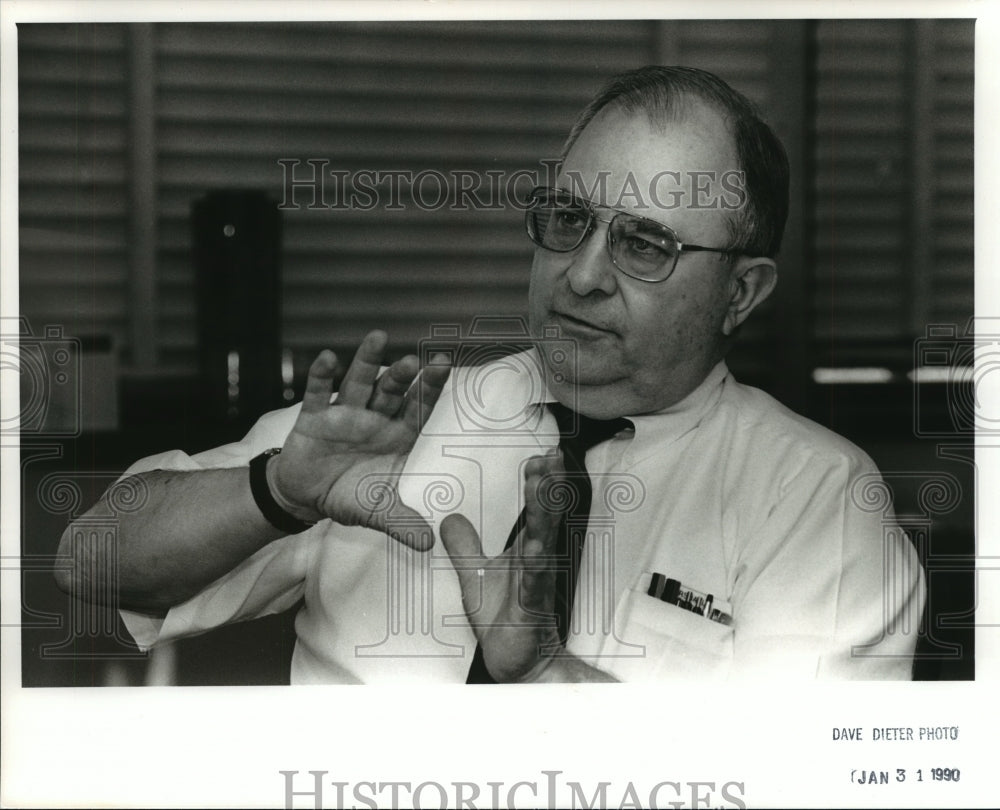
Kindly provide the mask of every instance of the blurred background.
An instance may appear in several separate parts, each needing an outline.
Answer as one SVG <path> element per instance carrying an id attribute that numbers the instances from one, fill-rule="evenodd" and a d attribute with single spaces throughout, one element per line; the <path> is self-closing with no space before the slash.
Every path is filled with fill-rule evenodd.
<path id="1" fill-rule="evenodd" d="M 112 611 L 76 609 L 52 584 L 51 565 L 60 534 L 135 458 L 172 447 L 194 452 L 240 436 L 259 413 L 298 399 L 311 357 L 327 346 L 348 358 L 367 329 L 387 328 L 394 356 L 413 350 L 441 329 L 468 338 L 478 317 L 524 317 L 532 248 L 510 195 L 527 190 L 559 151 L 576 114 L 611 74 L 648 63 L 684 64 L 711 70 L 756 101 L 787 147 L 793 171 L 792 203 L 776 294 L 749 322 L 729 364 L 736 375 L 865 447 L 883 470 L 897 510 L 928 571 L 931 594 L 916 670 L 921 679 L 973 677 L 974 470 L 972 448 L 973 191 L 974 20 L 892 20 L 814 21 L 616 21 L 246 24 L 19 24 L 20 322 L 4 319 L 4 335 L 19 334 L 22 397 L 23 675 L 25 685 L 286 683 L 293 638 L 290 613 L 221 630 L 150 657 L 136 653 Z M 378 203 L 365 210 L 344 203 L 366 171 L 384 175 L 369 182 Z"/>

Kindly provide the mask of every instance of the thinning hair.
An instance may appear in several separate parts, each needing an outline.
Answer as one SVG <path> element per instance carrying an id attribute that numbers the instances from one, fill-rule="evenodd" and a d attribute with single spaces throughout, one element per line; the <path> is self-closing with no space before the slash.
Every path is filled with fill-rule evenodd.
<path id="1" fill-rule="evenodd" d="M 672 120 L 683 120 L 685 102 L 692 98 L 701 100 L 724 115 L 735 144 L 740 169 L 744 175 L 745 203 L 728 222 L 732 253 L 774 258 L 779 250 L 789 208 L 789 166 L 784 147 L 771 129 L 761 118 L 754 104 L 714 74 L 694 68 L 674 66 L 647 66 L 614 76 L 599 92 L 577 118 L 564 145 L 561 160 L 566 156 L 584 129 L 604 107 L 614 104 L 627 114 L 645 112 L 653 126 Z"/>

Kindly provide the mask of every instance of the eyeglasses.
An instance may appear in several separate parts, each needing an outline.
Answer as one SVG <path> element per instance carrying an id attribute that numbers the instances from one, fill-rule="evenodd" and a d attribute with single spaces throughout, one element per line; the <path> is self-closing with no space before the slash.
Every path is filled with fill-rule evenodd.
<path id="1" fill-rule="evenodd" d="M 537 186 L 528 196 L 525 224 L 529 236 L 536 245 L 555 252 L 567 253 L 577 249 L 593 232 L 598 221 L 608 223 L 607 248 L 613 263 L 621 271 L 632 278 L 649 282 L 663 282 L 671 275 L 682 252 L 705 251 L 733 254 L 733 248 L 715 248 L 682 243 L 672 229 L 661 223 L 603 206 L 597 206 L 564 190 Z M 596 208 L 603 208 L 614 215 L 610 220 L 597 217 Z"/>

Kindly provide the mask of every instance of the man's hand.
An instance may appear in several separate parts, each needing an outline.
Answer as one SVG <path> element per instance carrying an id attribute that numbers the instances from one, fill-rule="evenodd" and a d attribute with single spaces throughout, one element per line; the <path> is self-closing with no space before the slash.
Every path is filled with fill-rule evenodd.
<path id="1" fill-rule="evenodd" d="M 333 351 L 323 351 L 311 365 L 300 414 L 279 455 L 269 460 L 268 481 L 275 498 L 288 511 L 303 520 L 314 521 L 328 517 L 344 525 L 361 525 L 384 531 L 422 551 L 433 545 L 433 536 L 425 521 L 413 510 L 399 502 L 397 484 L 407 456 L 441 392 L 450 370 L 443 358 L 435 357 L 419 376 L 419 360 L 411 354 L 397 361 L 379 375 L 388 337 L 384 332 L 374 331 L 366 335 L 340 385 L 336 402 L 330 404 L 337 364 Z"/>
<path id="2" fill-rule="evenodd" d="M 512 547 L 493 559 L 484 557 L 480 538 L 471 523 L 461 515 L 450 515 L 441 523 L 441 538 L 458 574 L 464 607 L 483 651 L 486 668 L 497 682 L 520 682 L 538 679 L 560 649 L 554 614 L 555 572 L 552 560 L 561 513 L 545 506 L 543 492 L 563 471 L 561 457 L 552 455 L 531 458 L 525 466 L 526 527 Z"/>

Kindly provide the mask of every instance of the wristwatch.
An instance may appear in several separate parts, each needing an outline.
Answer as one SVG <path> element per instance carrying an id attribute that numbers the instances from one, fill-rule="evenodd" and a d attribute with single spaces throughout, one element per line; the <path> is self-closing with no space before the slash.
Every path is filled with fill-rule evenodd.
<path id="1" fill-rule="evenodd" d="M 271 525 L 289 534 L 296 534 L 311 528 L 313 524 L 302 521 L 288 512 L 274 499 L 267 481 L 266 473 L 267 463 L 271 457 L 281 453 L 281 448 L 270 448 L 252 459 L 249 464 L 249 477 L 251 492 L 254 500 L 263 515 Z"/>

